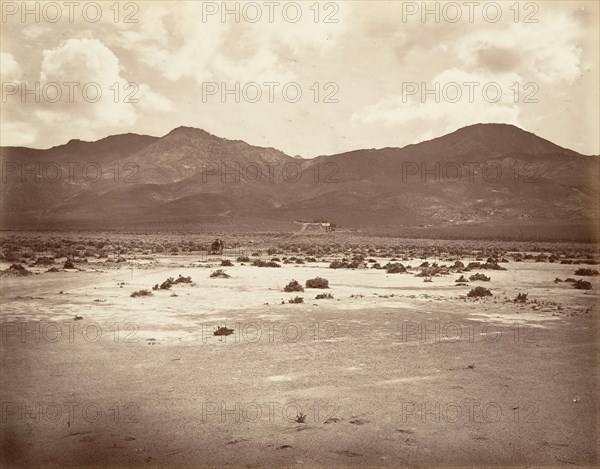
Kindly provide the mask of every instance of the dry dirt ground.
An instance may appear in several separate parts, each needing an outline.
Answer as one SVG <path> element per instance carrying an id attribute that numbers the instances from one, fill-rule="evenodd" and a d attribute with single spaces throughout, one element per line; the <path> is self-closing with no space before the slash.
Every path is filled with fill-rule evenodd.
<path id="1" fill-rule="evenodd" d="M 163 257 L 110 269 L 98 263 L 71 270 L 20 277 L 1 277 L 1 462 L 3 467 L 26 466 L 60 467 L 74 465 L 167 467 L 198 466 L 270 467 L 303 466 L 369 466 L 596 465 L 598 461 L 598 277 L 585 277 L 594 284 L 592 290 L 577 290 L 567 283 L 554 283 L 555 277 L 572 277 L 576 266 L 529 262 L 504 264 L 506 271 L 481 271 L 493 280 L 456 287 L 456 275 L 434 277 L 429 284 L 413 274 L 389 274 L 381 270 L 332 270 L 324 263 L 264 268 L 238 264 L 224 269 L 232 278 L 208 278 L 219 264 L 180 256 Z M 281 290 L 292 279 L 303 282 L 318 275 L 329 279 L 331 289 L 286 293 Z M 194 284 L 180 284 L 147 297 L 131 298 L 131 293 L 179 275 L 191 276 Z M 475 301 L 464 297 L 475 284 L 490 288 L 495 296 Z M 214 329 L 222 324 L 235 330 L 231 336 L 213 336 Z M 529 293 L 526 305 L 511 301 L 520 292 Z M 314 300 L 321 292 L 332 292 L 334 299 Z M 304 298 L 304 304 L 287 304 L 295 295 Z"/>

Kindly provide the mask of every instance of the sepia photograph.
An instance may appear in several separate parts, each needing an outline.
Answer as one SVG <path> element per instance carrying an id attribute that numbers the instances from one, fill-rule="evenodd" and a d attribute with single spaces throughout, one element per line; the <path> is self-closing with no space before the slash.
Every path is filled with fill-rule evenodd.
<path id="1" fill-rule="evenodd" d="M 600 3 L 596 0 L 403 1 L 399 0 L 153 1 L 0 1 L 0 468 L 368 468 L 599 467 L 600 416 Z"/>

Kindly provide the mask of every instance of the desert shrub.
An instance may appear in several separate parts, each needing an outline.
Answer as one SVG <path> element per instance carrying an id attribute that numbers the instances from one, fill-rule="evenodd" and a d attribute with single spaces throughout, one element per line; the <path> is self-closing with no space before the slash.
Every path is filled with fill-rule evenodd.
<path id="1" fill-rule="evenodd" d="M 419 267 L 421 268 L 425 268 L 429 267 L 429 262 L 427 261 L 423 262 Z"/>
<path id="2" fill-rule="evenodd" d="M 73 269 L 76 267 L 71 259 L 67 259 L 64 264 L 63 267 L 65 269 Z"/>
<path id="3" fill-rule="evenodd" d="M 152 296 L 152 292 L 148 290 L 144 289 L 136 291 L 132 293 L 131 293 L 130 297 L 137 297 Z"/>
<path id="4" fill-rule="evenodd" d="M 576 270 L 574 274 L 580 276 L 595 276 L 600 275 L 600 272 L 594 269 L 586 268 L 581 268 Z"/>
<path id="5" fill-rule="evenodd" d="M 482 265 L 481 264 L 480 262 L 471 262 L 466 266 L 465 270 L 469 270 L 471 269 L 478 268 Z"/>
<path id="6" fill-rule="evenodd" d="M 236 260 L 238 262 L 250 262 L 250 258 L 247 256 L 238 256 Z"/>
<path id="7" fill-rule="evenodd" d="M 320 299 L 334 299 L 333 295 L 330 293 L 324 293 L 316 295 L 315 299 L 319 300 Z"/>
<path id="8" fill-rule="evenodd" d="M 324 289 L 329 288 L 329 282 L 327 279 L 319 277 L 315 277 L 317 278 L 310 279 L 306 281 L 306 287 L 309 288 L 317 288 Z"/>
<path id="9" fill-rule="evenodd" d="M 159 285 L 158 284 L 154 285 L 153 290 L 166 290 L 170 289 L 173 285 L 181 283 L 188 283 L 188 284 L 192 283 L 192 280 L 190 276 L 186 277 L 183 277 L 180 273 L 178 277 L 175 281 L 171 276 Z"/>
<path id="10" fill-rule="evenodd" d="M 317 262 L 317 259 L 314 257 L 307 257 L 306 260 L 306 262 L 313 263 Z"/>
<path id="11" fill-rule="evenodd" d="M 234 333 L 234 329 L 227 328 L 226 326 L 222 326 L 218 327 L 213 333 L 215 336 L 225 336 L 230 335 Z"/>
<path id="12" fill-rule="evenodd" d="M 6 270 L 1 272 L 4 274 L 14 276 L 25 276 L 32 275 L 33 273 L 25 268 L 23 265 L 16 263 L 17 264 L 13 264 Z"/>
<path id="13" fill-rule="evenodd" d="M 224 270 L 220 269 L 218 269 L 210 274 L 210 278 L 230 278 L 230 274 L 229 276 Z"/>
<path id="14" fill-rule="evenodd" d="M 293 304 L 299 304 L 304 302 L 303 298 L 301 297 L 296 296 L 295 298 L 288 300 L 288 303 Z"/>
<path id="15" fill-rule="evenodd" d="M 184 283 L 191 284 L 192 282 L 191 276 L 185 277 L 183 277 L 180 273 L 178 277 L 173 283 L 175 284 Z"/>
<path id="16" fill-rule="evenodd" d="M 572 278 L 568 277 L 570 278 L 568 278 L 563 281 L 570 283 L 575 283 L 576 281 L 576 279 Z"/>
<path id="17" fill-rule="evenodd" d="M 567 259 L 563 260 L 561 260 L 560 264 L 570 265 L 573 264 L 573 260 Z"/>
<path id="18" fill-rule="evenodd" d="M 281 259 L 277 257 L 275 257 L 271 259 L 271 262 L 281 262 Z"/>
<path id="19" fill-rule="evenodd" d="M 492 294 L 490 290 L 480 286 L 478 286 L 470 291 L 467 295 L 468 297 L 475 298 L 490 296 L 492 296 Z"/>
<path id="20" fill-rule="evenodd" d="M 457 269 L 463 269 L 465 267 L 463 262 L 456 260 L 453 266 L 453 267 Z"/>
<path id="21" fill-rule="evenodd" d="M 482 265 L 479 267 L 483 269 L 494 270 L 508 270 L 497 263 L 486 263 Z"/>
<path id="22" fill-rule="evenodd" d="M 280 265 L 273 261 L 266 261 L 258 259 L 257 259 L 252 262 L 253 267 L 254 266 L 261 267 L 280 267 Z"/>
<path id="23" fill-rule="evenodd" d="M 455 282 L 460 283 L 467 283 L 469 280 L 464 277 L 464 275 L 461 275 L 457 280 L 456 278 Z"/>
<path id="24" fill-rule="evenodd" d="M 43 256 L 36 258 L 35 263 L 37 265 L 49 265 L 53 264 L 54 260 L 54 257 Z"/>
<path id="25" fill-rule="evenodd" d="M 515 301 L 513 302 L 524 303 L 527 301 L 528 294 L 526 293 L 518 293 L 517 297 L 513 300 Z"/>
<path id="26" fill-rule="evenodd" d="M 371 266 L 372 269 L 380 269 L 384 268 L 378 263 L 376 263 Z"/>
<path id="27" fill-rule="evenodd" d="M 223 261 L 222 259 L 220 266 L 223 267 L 231 267 L 233 266 L 232 262 L 228 259 L 224 259 Z"/>
<path id="28" fill-rule="evenodd" d="M 582 280 L 577 280 L 573 283 L 573 287 L 576 289 L 589 290 L 592 288 L 592 284 L 590 282 Z"/>
<path id="29" fill-rule="evenodd" d="M 424 268 L 415 276 L 419 277 L 429 277 L 436 276 L 439 274 L 445 274 L 448 272 L 447 271 L 441 268 L 436 266 L 434 268 L 433 266 L 428 268 Z"/>
<path id="30" fill-rule="evenodd" d="M 470 276 L 469 279 L 472 281 L 490 281 L 491 279 L 491 278 L 483 274 L 477 273 L 475 274 Z"/>
<path id="31" fill-rule="evenodd" d="M 284 287 L 284 291 L 287 292 L 303 292 L 304 288 L 300 285 L 298 281 L 294 280 L 292 280 Z"/>
<path id="32" fill-rule="evenodd" d="M 406 272 L 406 269 L 402 264 L 398 263 L 391 263 L 386 266 L 386 272 L 390 274 L 398 273 L 402 273 Z"/>
<path id="33" fill-rule="evenodd" d="M 335 269 L 344 268 L 354 269 L 363 266 L 363 261 L 358 258 L 354 258 L 350 261 L 345 260 L 347 259 L 338 260 L 334 260 L 334 261 L 330 263 L 329 268 Z"/>
<path id="34" fill-rule="evenodd" d="M 47 272 L 51 272 L 54 273 L 59 272 L 59 269 L 55 267 L 51 267 L 51 268 L 47 270 Z"/>
<path id="35" fill-rule="evenodd" d="M 21 258 L 21 256 L 19 252 L 9 252 L 4 255 L 4 259 L 8 262 L 15 262 L 20 260 Z"/>

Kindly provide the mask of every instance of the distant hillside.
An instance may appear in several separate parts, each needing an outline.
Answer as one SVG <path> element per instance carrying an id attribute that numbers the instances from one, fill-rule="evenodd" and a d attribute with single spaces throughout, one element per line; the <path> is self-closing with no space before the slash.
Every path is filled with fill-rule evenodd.
<path id="1" fill-rule="evenodd" d="M 136 227 L 146 225 L 168 229 L 181 226 L 252 224 L 259 219 L 261 228 L 302 219 L 326 219 L 343 226 L 379 231 L 445 236 L 481 233 L 485 236 L 524 237 L 588 239 L 597 235 L 599 156 L 586 156 L 561 147 L 509 124 L 476 124 L 438 138 L 400 148 L 368 149 L 310 159 L 291 157 L 275 149 L 256 147 L 243 142 L 223 139 L 199 129 L 180 127 L 160 138 L 131 134 L 113 136 L 94 142 L 75 141 L 45 150 L 16 147 L 1 147 L 2 169 L 2 227 Z"/>

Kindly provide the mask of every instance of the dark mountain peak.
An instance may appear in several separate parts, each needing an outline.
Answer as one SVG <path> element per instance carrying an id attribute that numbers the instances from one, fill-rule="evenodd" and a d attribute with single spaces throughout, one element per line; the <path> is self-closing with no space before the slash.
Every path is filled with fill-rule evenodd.
<path id="1" fill-rule="evenodd" d="M 483 155 L 506 154 L 518 153 L 523 154 L 538 155 L 543 154 L 570 153 L 575 154 L 575 152 L 561 147 L 545 139 L 511 124 L 491 123 L 480 123 L 461 128 L 451 133 L 422 143 L 443 147 L 451 154 L 479 152 Z"/>
<path id="2" fill-rule="evenodd" d="M 168 133 L 165 137 L 170 136 L 182 137 L 193 138 L 204 138 L 208 137 L 213 138 L 218 138 L 202 129 L 192 127 L 184 126 L 179 126 Z"/>

